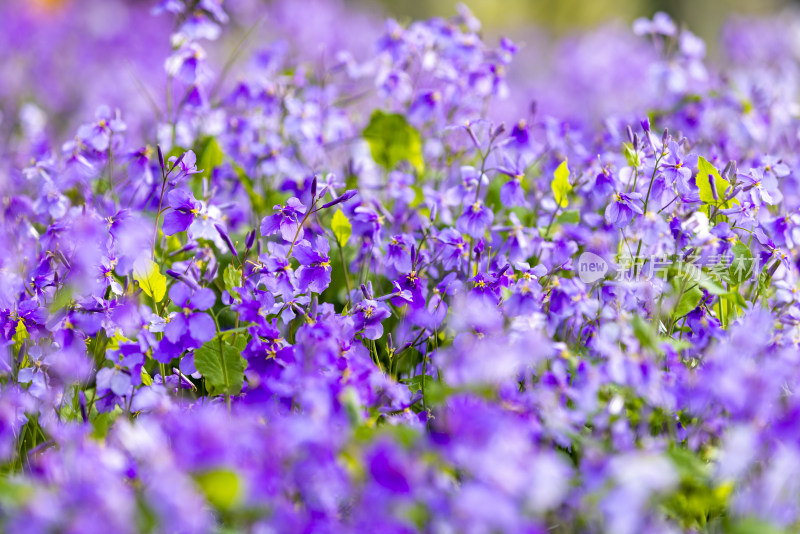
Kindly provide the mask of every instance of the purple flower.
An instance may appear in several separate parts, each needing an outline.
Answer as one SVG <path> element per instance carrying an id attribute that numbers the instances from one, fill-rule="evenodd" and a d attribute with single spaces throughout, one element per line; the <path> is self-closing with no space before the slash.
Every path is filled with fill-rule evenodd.
<path id="1" fill-rule="evenodd" d="M 661 171 L 665 177 L 667 184 L 673 188 L 682 195 L 687 195 L 691 194 L 692 190 L 691 178 L 693 173 L 692 169 L 697 167 L 698 157 L 694 154 L 684 155 L 684 151 L 675 141 L 670 140 L 667 146 L 667 153 L 662 162 L 661 167 Z"/>
<path id="2" fill-rule="evenodd" d="M 465 209 L 456 222 L 456 227 L 459 231 L 468 235 L 474 238 L 479 238 L 483 236 L 487 228 L 492 222 L 494 218 L 493 212 L 480 201 L 476 201 Z"/>
<path id="3" fill-rule="evenodd" d="M 612 201 L 607 207 L 605 211 L 605 219 L 608 223 L 613 225 L 618 228 L 623 228 L 629 224 L 635 214 L 642 214 L 643 212 L 635 201 L 641 200 L 641 195 L 637 193 L 624 194 L 616 193 Z"/>
<path id="4" fill-rule="evenodd" d="M 330 259 L 328 255 L 329 249 L 329 244 L 327 240 L 324 236 L 320 236 L 316 239 L 314 247 L 307 241 L 302 241 L 294 247 L 293 253 L 293 257 L 299 261 L 301 265 L 297 271 L 298 289 L 302 291 L 311 291 L 317 293 L 321 293 L 327 288 L 331 281 L 331 270 Z"/>
<path id="5" fill-rule="evenodd" d="M 194 195 L 189 191 L 182 189 L 174 189 L 168 193 L 167 197 L 171 210 L 165 215 L 162 230 L 165 235 L 173 235 L 180 232 L 186 231 L 198 215 L 202 207 L 202 203 L 194 198 Z"/>
<path id="6" fill-rule="evenodd" d="M 353 311 L 353 315 L 355 322 L 355 327 L 357 331 L 363 330 L 363 336 L 368 339 L 373 340 L 379 339 L 383 334 L 383 327 L 381 322 L 389 317 L 391 314 L 390 310 L 383 304 L 374 300 L 365 299 L 356 306 Z"/>
<path id="7" fill-rule="evenodd" d="M 275 205 L 274 210 L 279 213 L 263 218 L 261 225 L 261 232 L 262 236 L 268 236 L 279 232 L 285 241 L 292 242 L 303 238 L 304 232 L 300 225 L 302 218 L 306 211 L 306 208 L 298 198 L 292 197 L 287 201 L 286 206 Z"/>
<path id="8" fill-rule="evenodd" d="M 400 272 L 410 272 L 412 265 L 411 250 L 411 241 L 409 237 L 405 235 L 395 235 L 390 238 L 387 247 L 386 264 L 391 266 Z"/>
<path id="9" fill-rule="evenodd" d="M 174 187 L 180 184 L 183 180 L 189 176 L 202 172 L 202 170 L 198 170 L 196 166 L 196 154 L 191 150 L 190 150 L 177 157 L 173 156 L 168 160 L 172 165 L 169 171 L 169 184 Z"/>
<path id="10" fill-rule="evenodd" d="M 168 57 L 165 63 L 165 69 L 169 75 L 179 80 L 188 86 L 192 86 L 203 82 L 209 77 L 210 73 L 206 63 L 206 54 L 202 47 L 194 42 L 187 42 Z"/>
<path id="11" fill-rule="evenodd" d="M 48 377 L 46 371 L 48 366 L 44 359 L 45 355 L 40 347 L 34 346 L 27 352 L 28 362 L 28 366 L 19 370 L 17 380 L 22 384 L 31 384 L 28 391 L 35 397 L 42 398 L 47 392 Z"/>
<path id="12" fill-rule="evenodd" d="M 95 122 L 81 126 L 78 130 L 77 134 L 81 141 L 95 150 L 99 152 L 104 152 L 109 148 L 112 134 L 126 131 L 126 126 L 120 118 L 118 110 L 113 116 L 108 106 L 100 106 L 95 113 Z"/>
<path id="13" fill-rule="evenodd" d="M 166 340 L 179 348 L 195 348 L 212 339 L 216 334 L 216 326 L 212 317 L 206 313 L 194 313 L 193 310 L 204 311 L 212 307 L 216 300 L 216 296 L 211 289 L 203 288 L 193 292 L 190 287 L 182 283 L 177 283 L 170 288 L 169 295 L 174 305 L 178 307 L 180 311 L 170 313 L 164 322 L 163 330 Z M 165 354 L 154 354 L 157 360 L 167 363 L 175 355 L 173 348 L 164 346 Z M 151 327 L 151 332 L 159 330 Z"/>
<path id="14" fill-rule="evenodd" d="M 110 391 L 115 395 L 120 397 L 130 395 L 133 386 L 139 386 L 142 382 L 141 371 L 145 358 L 137 344 L 122 344 L 117 353 L 109 353 L 106 358 L 113 363 L 113 367 L 104 367 L 97 372 L 96 379 L 98 396 L 102 396 Z"/>

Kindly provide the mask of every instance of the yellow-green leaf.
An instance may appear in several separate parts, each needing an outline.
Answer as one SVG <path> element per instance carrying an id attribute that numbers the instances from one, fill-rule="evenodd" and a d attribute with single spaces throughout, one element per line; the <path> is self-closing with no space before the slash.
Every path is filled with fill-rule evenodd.
<path id="1" fill-rule="evenodd" d="M 142 383 L 146 386 L 150 386 L 152 383 L 152 378 L 150 375 L 143 366 L 141 369 L 141 375 Z"/>
<path id="2" fill-rule="evenodd" d="M 400 114 L 387 114 L 380 110 L 376 110 L 372 115 L 369 124 L 363 132 L 363 136 L 369 144 L 372 156 L 376 163 L 388 170 L 393 170 L 400 161 L 408 161 L 421 174 L 424 168 L 421 137 L 419 131 L 409 124 L 404 116 Z"/>
<path id="3" fill-rule="evenodd" d="M 242 500 L 243 488 L 239 477 L 235 472 L 224 469 L 216 469 L 201 473 L 195 476 L 196 481 L 205 495 L 209 503 L 218 509 L 223 510 L 229 510 L 235 507 Z"/>
<path id="4" fill-rule="evenodd" d="M 341 210 L 337 210 L 332 217 L 331 228 L 339 246 L 344 247 L 348 242 L 352 232 L 352 227 L 349 220 Z"/>
<path id="5" fill-rule="evenodd" d="M 702 202 L 716 206 L 722 209 L 726 209 L 740 203 L 735 199 L 723 202 L 729 192 L 730 182 L 722 177 L 714 166 L 703 157 L 698 157 L 698 172 L 695 178 L 695 182 L 699 190 L 699 196 Z M 714 198 L 714 193 L 711 186 L 711 179 L 713 179 L 717 195 L 717 199 Z"/>
<path id="6" fill-rule="evenodd" d="M 133 276 L 134 280 L 138 282 L 144 293 L 153 298 L 157 302 L 161 302 L 166 294 L 166 277 L 160 273 L 158 265 L 154 262 L 150 260 L 138 262 L 134 265 Z"/>
<path id="7" fill-rule="evenodd" d="M 568 206 L 568 193 L 572 191 L 572 187 L 569 181 L 569 176 L 570 172 L 567 165 L 567 160 L 564 160 L 557 168 L 554 173 L 554 178 L 551 185 L 556 201 L 560 207 L 564 208 Z"/>
<path id="8" fill-rule="evenodd" d="M 19 318 L 16 326 L 15 333 L 12 337 L 12 341 L 14 342 L 15 353 L 18 352 L 19 348 L 22 344 L 29 336 L 28 332 L 23 319 Z"/>

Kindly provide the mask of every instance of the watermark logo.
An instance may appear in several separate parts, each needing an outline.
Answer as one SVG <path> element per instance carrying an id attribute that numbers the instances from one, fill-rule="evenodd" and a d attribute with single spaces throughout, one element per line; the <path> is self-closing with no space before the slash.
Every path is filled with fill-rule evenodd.
<path id="1" fill-rule="evenodd" d="M 579 258 L 577 264 L 577 270 L 580 280 L 587 284 L 591 284 L 603 278 L 609 270 L 609 263 L 604 259 L 598 255 L 591 252 L 583 252 Z"/>

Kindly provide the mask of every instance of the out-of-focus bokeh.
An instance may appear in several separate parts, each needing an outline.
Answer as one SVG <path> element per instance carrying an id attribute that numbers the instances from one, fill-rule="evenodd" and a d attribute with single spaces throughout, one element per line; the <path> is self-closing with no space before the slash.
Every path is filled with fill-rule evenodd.
<path id="1" fill-rule="evenodd" d="M 713 46 L 725 21 L 733 15 L 761 15 L 775 12 L 798 3 L 784 0 L 467 0 L 462 2 L 458 0 L 352 0 L 356 4 L 378 5 L 385 11 L 401 20 L 419 19 L 434 16 L 450 16 L 460 2 L 466 4 L 482 22 L 489 33 L 505 32 L 517 35 L 523 30 L 535 26 L 545 32 L 558 36 L 617 20 L 628 25 L 638 17 L 650 17 L 657 11 L 667 12 L 679 23 L 687 25 L 693 32 Z"/>

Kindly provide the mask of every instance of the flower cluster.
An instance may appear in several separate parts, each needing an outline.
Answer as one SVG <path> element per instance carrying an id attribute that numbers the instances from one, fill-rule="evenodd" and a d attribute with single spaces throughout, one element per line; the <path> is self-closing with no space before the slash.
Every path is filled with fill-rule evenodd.
<path id="1" fill-rule="evenodd" d="M 0 530 L 11 532 L 614 532 L 792 532 L 800 528 L 800 445 L 795 415 L 800 412 L 800 191 L 800 116 L 794 97 L 800 87 L 800 64 L 790 43 L 797 16 L 733 23 L 722 33 L 727 60 L 707 63 L 704 42 L 662 13 L 634 22 L 633 31 L 607 28 L 565 40 L 555 52 L 554 71 L 527 79 L 526 51 L 505 38 L 490 44 L 465 6 L 449 19 L 385 23 L 337 2 L 236 0 L 162 0 L 153 6 L 117 1 L 13 2 L 0 7 L 0 40 L 11 59 L 1 62 L 0 114 L 0 176 L 0 219 Z M 25 77 L 13 75 L 28 54 L 41 59 Z"/>

